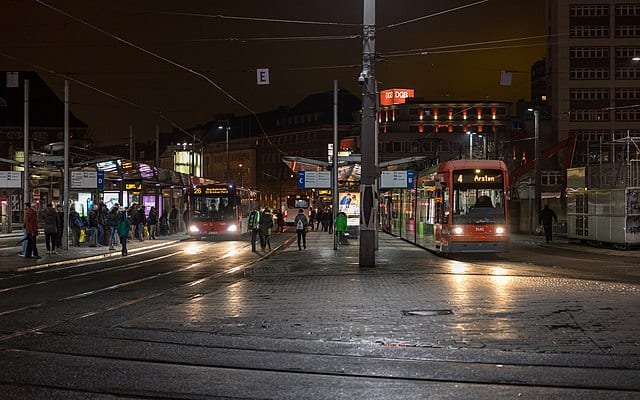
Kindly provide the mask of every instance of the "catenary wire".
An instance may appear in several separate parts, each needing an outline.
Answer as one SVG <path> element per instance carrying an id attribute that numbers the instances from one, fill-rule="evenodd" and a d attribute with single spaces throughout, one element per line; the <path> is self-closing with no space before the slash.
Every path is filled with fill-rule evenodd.
<path id="1" fill-rule="evenodd" d="M 357 24 L 337 22 L 321 21 L 298 20 L 286 19 L 264 18 L 240 16 L 232 16 L 217 14 L 187 13 L 181 12 L 162 12 L 159 14 L 175 15 L 196 17 L 225 19 L 234 20 L 239 20 L 261 22 L 286 23 L 293 24 L 323 25 L 340 26 L 361 26 L 361 24 Z"/>
<path id="2" fill-rule="evenodd" d="M 420 17 L 397 23 L 387 25 L 379 28 L 378 30 L 383 30 L 392 28 L 412 23 L 421 21 L 425 19 L 431 18 L 449 13 L 484 3 L 488 2 L 490 0 L 481 0 L 473 3 L 466 4 L 461 6 L 452 8 L 434 13 L 430 14 Z"/>

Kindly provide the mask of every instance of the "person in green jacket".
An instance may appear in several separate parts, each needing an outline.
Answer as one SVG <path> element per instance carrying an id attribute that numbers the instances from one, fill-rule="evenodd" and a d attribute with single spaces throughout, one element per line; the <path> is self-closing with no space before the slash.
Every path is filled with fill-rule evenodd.
<path id="1" fill-rule="evenodd" d="M 129 236 L 131 225 L 127 216 L 125 212 L 119 212 L 117 218 L 117 231 L 119 236 L 122 249 L 122 255 L 125 256 L 127 255 L 127 240 Z"/>

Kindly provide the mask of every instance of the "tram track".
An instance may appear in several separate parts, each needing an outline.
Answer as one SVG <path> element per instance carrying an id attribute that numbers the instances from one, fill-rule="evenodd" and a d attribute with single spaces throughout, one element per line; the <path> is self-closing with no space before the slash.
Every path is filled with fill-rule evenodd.
<path id="1" fill-rule="evenodd" d="M 262 257 L 252 261 L 201 277 L 135 298 L 120 302 L 116 304 L 89 311 L 77 313 L 69 317 L 48 322 L 29 328 L 24 329 L 0 336 L 0 343 L 29 334 L 38 332 L 65 324 L 117 310 L 162 296 L 171 292 L 191 287 L 222 277 L 239 273 L 238 279 L 242 279 L 244 270 L 262 259 Z M 236 248 L 225 253 L 207 260 L 196 262 L 181 268 L 154 274 L 146 277 L 130 280 L 88 291 L 83 292 L 68 296 L 0 312 L 0 317 L 36 309 L 42 309 L 61 302 L 81 299 L 102 293 L 116 290 L 151 280 L 165 277 L 182 272 L 188 271 L 215 261 L 225 259 L 240 251 Z M 244 244 L 241 249 L 248 247 Z"/>
<path id="2" fill-rule="evenodd" d="M 326 346 L 317 351 L 293 351 L 272 349 L 193 345 L 137 340 L 133 343 L 128 339 L 124 344 L 128 350 L 127 356 L 100 351 L 101 347 L 113 349 L 101 342 L 90 351 L 47 351 L 35 349 L 13 349 L 3 352 L 6 359 L 27 360 L 31 366 L 58 364 L 74 369 L 80 369 L 85 365 L 93 365 L 95 375 L 99 376 L 101 370 L 117 364 L 122 370 L 153 371 L 154 376 L 169 379 L 177 374 L 183 377 L 182 387 L 188 387 L 192 380 L 197 382 L 199 376 L 266 376 L 279 382 L 292 382 L 309 379 L 329 379 L 332 387 L 339 387 L 349 381 L 373 382 L 384 387 L 396 383 L 401 383 L 418 388 L 423 385 L 468 385 L 513 390 L 519 393 L 580 390 L 587 397 L 605 394 L 636 396 L 640 391 L 637 382 L 639 370 L 602 367 L 590 367 L 567 365 L 512 363 L 499 363 L 430 358 L 395 357 L 391 355 L 358 355 L 327 351 Z M 115 395 L 143 395 L 138 387 L 131 387 L 124 381 L 119 390 L 107 386 L 96 393 Z M 82 391 L 80 382 L 67 386 L 53 381 L 46 384 L 34 384 L 49 389 Z M 164 397 L 156 394 L 152 398 L 191 398 L 183 395 L 172 397 L 172 391 L 168 389 Z M 19 382 L 0 378 L 1 382 L 32 386 L 27 382 Z M 151 344 L 157 351 L 151 354 L 140 349 L 149 349 Z"/>

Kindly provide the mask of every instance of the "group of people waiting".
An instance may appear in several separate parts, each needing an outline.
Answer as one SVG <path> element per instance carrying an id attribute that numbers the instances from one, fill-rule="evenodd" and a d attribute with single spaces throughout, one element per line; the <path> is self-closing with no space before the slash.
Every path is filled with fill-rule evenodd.
<path id="1" fill-rule="evenodd" d="M 121 207 L 117 202 L 109 209 L 104 202 L 94 204 L 86 217 L 82 216 L 76 211 L 75 206 L 70 206 L 69 217 L 69 224 L 72 246 L 88 245 L 89 247 L 108 246 L 111 251 L 118 245 L 122 246 L 122 255 L 127 255 L 126 242 L 132 240 L 156 239 L 160 235 L 167 235 L 179 232 L 178 209 L 174 205 L 170 212 L 165 209 L 160 217 L 155 207 L 150 207 L 147 214 L 144 205 L 133 204 L 129 207 Z M 25 235 L 21 253 L 24 257 L 38 259 L 40 258 L 36 244 L 40 226 L 44 227 L 45 243 L 48 254 L 57 255 L 57 249 L 62 246 L 62 239 L 64 228 L 64 214 L 61 204 L 55 207 L 50 203 L 38 213 L 28 201 L 25 205 L 24 222 Z M 189 218 L 186 211 L 182 218 Z"/>
<path id="2" fill-rule="evenodd" d="M 310 212 L 309 225 L 311 229 L 320 230 L 327 232 L 332 233 L 333 219 L 333 213 L 332 209 L 327 207 L 328 208 L 318 208 L 317 211 L 313 208 Z"/>

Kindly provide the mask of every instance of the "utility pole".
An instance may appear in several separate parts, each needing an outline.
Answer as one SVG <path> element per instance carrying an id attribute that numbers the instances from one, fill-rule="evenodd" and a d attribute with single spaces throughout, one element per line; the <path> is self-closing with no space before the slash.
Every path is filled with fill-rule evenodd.
<path id="1" fill-rule="evenodd" d="M 540 160 L 539 142 L 540 138 L 539 132 L 540 128 L 540 112 L 538 109 L 534 109 L 534 136 L 535 168 L 535 172 L 534 170 L 535 178 L 534 184 L 535 190 L 535 197 L 536 213 L 534 219 L 538 217 L 541 210 L 541 185 Z"/>
<path id="2" fill-rule="evenodd" d="M 334 224 L 337 218 L 339 197 L 338 190 L 338 136 L 338 81 L 334 79 L 333 104 L 333 137 L 332 170 L 332 193 L 334 206 L 332 210 L 333 214 L 333 218 Z M 338 250 L 338 243 L 339 235 L 335 228 L 333 230 L 333 246 L 334 250 Z"/>
<path id="3" fill-rule="evenodd" d="M 24 171 L 23 180 L 23 204 L 31 201 L 30 197 L 29 174 L 29 129 L 30 131 L 29 122 L 29 80 L 24 79 L 24 133 L 23 131 L 24 156 L 23 158 L 24 162 L 23 173 Z"/>
<path id="4" fill-rule="evenodd" d="M 70 196 L 69 190 L 70 186 L 69 179 L 70 174 L 69 171 L 69 84 L 67 79 L 64 80 L 64 94 L 65 98 L 64 109 L 64 159 L 63 184 L 63 230 L 62 241 L 63 249 L 68 250 L 69 246 L 68 234 L 69 232 L 69 222 L 70 204 L 69 200 Z"/>
<path id="5" fill-rule="evenodd" d="M 363 90 L 361 136 L 361 172 L 360 185 L 361 203 L 359 259 L 359 267 L 375 267 L 375 231 L 376 227 L 375 216 L 375 204 L 374 188 L 375 178 L 375 120 L 376 116 L 375 89 L 375 0 L 364 0 L 363 15 L 363 70 L 357 79 Z"/>

